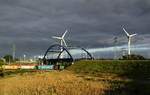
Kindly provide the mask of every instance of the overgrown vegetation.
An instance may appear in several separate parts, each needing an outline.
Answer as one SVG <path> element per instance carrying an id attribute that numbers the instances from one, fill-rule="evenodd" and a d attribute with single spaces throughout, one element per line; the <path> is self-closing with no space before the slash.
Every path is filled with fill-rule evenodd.
<path id="1" fill-rule="evenodd" d="M 122 56 L 123 57 L 119 59 L 126 60 L 145 60 L 146 58 L 144 56 L 132 54 L 133 55 L 128 55 Z"/>
<path id="2" fill-rule="evenodd" d="M 6 55 L 2 58 L 4 59 L 6 63 L 12 63 L 20 60 L 18 58 L 14 58 L 13 60 L 13 56 L 9 54 Z"/>
<path id="3" fill-rule="evenodd" d="M 105 90 L 106 90 L 110 87 L 106 84 L 108 83 L 100 82 L 87 81 L 81 78 L 80 78 L 73 74 L 65 71 L 63 72 L 57 72 L 53 71 L 55 72 L 45 73 L 41 73 L 43 72 L 37 73 L 35 73 L 31 75 L 27 74 L 23 74 L 22 76 L 18 75 L 16 77 L 12 77 L 6 78 L 0 80 L 0 95 L 103 95 Z"/>
<path id="4" fill-rule="evenodd" d="M 150 61 L 148 60 L 119 60 L 115 61 L 111 60 L 98 60 L 94 61 L 79 61 L 67 69 L 69 70 L 82 75 L 96 76 L 97 77 L 102 78 L 102 81 L 107 81 L 111 86 L 109 90 L 105 92 L 105 95 L 150 95 Z M 116 77 L 119 77 L 119 79 L 116 79 Z M 111 80 L 109 77 L 111 76 Z"/>
<path id="5" fill-rule="evenodd" d="M 129 60 L 131 61 L 125 60 L 113 60 L 115 61 L 111 60 L 95 60 L 93 61 L 79 61 L 75 63 L 75 64 L 68 68 L 66 69 L 73 71 L 77 73 L 89 74 L 94 76 L 98 76 L 102 74 L 103 73 L 117 74 L 121 76 L 125 76 L 133 78 L 138 78 L 140 79 L 145 78 L 143 79 L 147 78 L 150 78 L 150 61 L 148 60 L 139 61 L 135 60 Z"/>
<path id="6" fill-rule="evenodd" d="M 0 77 L 3 77 L 4 75 L 4 71 L 2 65 L 3 67 L 4 63 L 3 60 L 0 60 Z"/>

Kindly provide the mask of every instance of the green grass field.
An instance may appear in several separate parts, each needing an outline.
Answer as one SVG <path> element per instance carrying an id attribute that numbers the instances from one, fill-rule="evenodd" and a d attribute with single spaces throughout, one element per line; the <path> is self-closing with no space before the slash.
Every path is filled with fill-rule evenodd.
<path id="1" fill-rule="evenodd" d="M 78 61 L 73 65 L 66 69 L 73 71 L 77 73 L 81 73 L 88 74 L 95 76 L 99 76 L 99 74 L 105 73 L 116 74 L 122 76 L 127 76 L 129 79 L 129 77 L 137 79 L 147 79 L 145 78 L 149 79 L 150 77 L 150 61 L 146 60 L 140 61 L 126 61 L 120 60 L 116 61 L 110 60 L 96 60 L 92 61 Z"/>

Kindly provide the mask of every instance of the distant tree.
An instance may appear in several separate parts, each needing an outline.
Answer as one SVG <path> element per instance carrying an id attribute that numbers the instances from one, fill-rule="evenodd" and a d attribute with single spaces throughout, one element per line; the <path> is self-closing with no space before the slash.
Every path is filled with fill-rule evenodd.
<path id="1" fill-rule="evenodd" d="M 4 70 L 2 66 L 4 65 L 4 61 L 0 59 L 0 76 L 3 77 L 4 75 L 3 70 Z"/>
<path id="2" fill-rule="evenodd" d="M 0 59 L 0 71 L 2 69 L 2 65 L 4 65 L 4 61 Z"/>
<path id="3" fill-rule="evenodd" d="M 20 59 L 19 58 L 15 58 L 13 61 L 13 62 L 20 61 Z"/>
<path id="4" fill-rule="evenodd" d="M 144 60 L 147 59 L 142 56 L 140 55 L 131 54 L 133 55 L 128 55 L 122 56 L 122 60 Z"/>
<path id="5" fill-rule="evenodd" d="M 3 57 L 7 63 L 9 62 L 13 62 L 13 58 L 12 55 L 6 55 Z"/>

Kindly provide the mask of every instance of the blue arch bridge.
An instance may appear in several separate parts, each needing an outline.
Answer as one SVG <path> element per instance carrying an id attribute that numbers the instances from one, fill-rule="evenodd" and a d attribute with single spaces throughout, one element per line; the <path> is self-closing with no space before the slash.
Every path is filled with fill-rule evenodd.
<path id="1" fill-rule="evenodd" d="M 73 64 L 74 61 L 83 59 L 92 60 L 94 59 L 90 53 L 85 49 L 80 47 L 65 47 L 58 44 L 53 44 L 55 45 L 51 45 L 46 51 L 42 60 L 42 64 L 47 65 L 57 65 L 61 64 L 62 66 L 62 64 L 66 66 L 65 67 L 70 65 Z M 80 56 L 77 54 L 81 54 Z"/>

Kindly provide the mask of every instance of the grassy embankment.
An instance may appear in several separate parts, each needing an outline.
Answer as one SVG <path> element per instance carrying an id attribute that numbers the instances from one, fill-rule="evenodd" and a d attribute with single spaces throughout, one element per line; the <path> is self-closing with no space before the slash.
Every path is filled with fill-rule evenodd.
<path id="1" fill-rule="evenodd" d="M 120 60 L 116 61 L 108 60 L 96 60 L 92 61 L 79 61 L 75 63 L 75 64 L 68 68 L 68 70 L 73 71 L 76 73 L 88 74 L 89 75 L 96 76 L 100 76 L 102 74 L 116 74 L 120 76 L 124 76 L 130 78 L 130 77 L 136 79 L 145 79 L 150 78 L 150 61 L 146 60 L 140 61 L 128 61 Z"/>
<path id="2" fill-rule="evenodd" d="M 90 80 L 95 80 L 97 77 L 97 81 L 107 81 L 111 87 L 111 89 L 104 94 L 109 95 L 150 95 L 150 61 L 142 60 L 144 61 L 125 61 L 121 60 L 115 61 L 109 60 L 105 60 L 99 61 L 101 60 L 98 60 L 94 61 L 80 61 L 68 68 L 68 70 L 70 70 L 78 74 L 82 75 L 85 79 Z M 90 77 L 88 78 L 84 76 L 85 75 L 93 76 L 90 79 Z M 94 77 L 96 78 L 93 78 Z"/>

